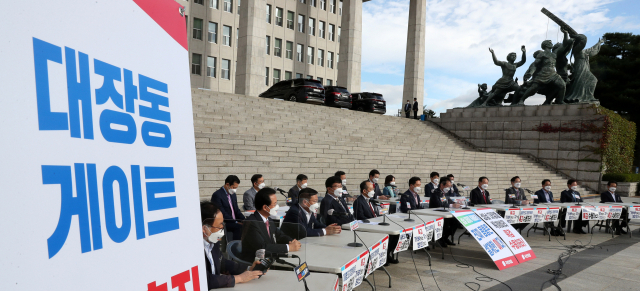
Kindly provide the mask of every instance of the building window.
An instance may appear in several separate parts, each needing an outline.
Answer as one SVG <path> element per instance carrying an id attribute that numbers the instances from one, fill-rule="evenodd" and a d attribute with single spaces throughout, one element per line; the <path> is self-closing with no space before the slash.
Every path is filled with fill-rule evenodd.
<path id="1" fill-rule="evenodd" d="M 230 80 L 230 60 L 224 59 L 222 59 L 221 66 L 221 75 L 222 79 L 225 79 Z"/>
<path id="2" fill-rule="evenodd" d="M 193 19 L 193 33 L 192 37 L 195 39 L 202 40 L 202 35 L 203 23 L 202 19 L 194 18 Z"/>
<path id="3" fill-rule="evenodd" d="M 266 37 L 266 54 L 269 55 L 270 53 L 270 37 L 268 34 Z"/>
<path id="4" fill-rule="evenodd" d="M 319 0 L 320 6 L 319 8 L 326 11 L 326 0 Z"/>
<path id="5" fill-rule="evenodd" d="M 336 54 L 336 63 L 340 62 L 339 61 L 339 54 Z"/>
<path id="6" fill-rule="evenodd" d="M 223 11 L 227 12 L 232 13 L 232 0 L 224 0 L 223 9 Z"/>
<path id="7" fill-rule="evenodd" d="M 282 41 L 282 39 L 276 38 L 275 37 L 274 52 L 274 56 L 281 57 Z"/>
<path id="8" fill-rule="evenodd" d="M 211 0 L 209 1 L 210 7 L 210 8 L 217 9 L 219 9 L 218 2 L 219 4 L 218 0 Z"/>
<path id="9" fill-rule="evenodd" d="M 217 43 L 217 34 L 218 24 L 213 22 L 209 22 L 208 27 L 208 41 L 212 43 Z"/>
<path id="10" fill-rule="evenodd" d="M 326 82 L 327 86 L 333 86 L 333 81 L 331 79 L 327 79 L 327 84 Z"/>
<path id="11" fill-rule="evenodd" d="M 324 50 L 322 49 L 318 49 L 318 59 L 317 64 L 320 66 L 324 66 Z"/>
<path id="12" fill-rule="evenodd" d="M 266 21 L 267 23 L 271 23 L 271 5 L 267 4 L 266 5 Z"/>
<path id="13" fill-rule="evenodd" d="M 266 67 L 265 76 L 265 85 L 268 86 L 269 86 L 269 75 L 270 71 L 269 67 Z"/>
<path id="14" fill-rule="evenodd" d="M 304 77 L 303 76 L 301 73 L 296 73 L 296 79 L 300 79 Z"/>
<path id="15" fill-rule="evenodd" d="M 336 0 L 329 0 L 330 2 L 330 12 L 335 14 L 335 8 Z"/>
<path id="16" fill-rule="evenodd" d="M 325 38 L 325 22 L 323 21 L 319 21 L 318 24 L 318 36 L 321 38 Z"/>
<path id="17" fill-rule="evenodd" d="M 304 22 L 305 16 L 300 14 L 298 16 L 298 32 L 304 33 L 305 25 L 305 20 Z"/>
<path id="18" fill-rule="evenodd" d="M 333 69 L 333 57 L 334 53 L 329 51 L 328 53 L 327 51 L 327 67 Z"/>
<path id="19" fill-rule="evenodd" d="M 204 5 L 204 4 L 203 0 L 194 0 L 194 3 L 197 4 Z"/>
<path id="20" fill-rule="evenodd" d="M 335 33 L 335 25 L 331 24 L 329 24 L 329 32 L 328 30 L 329 36 L 329 40 L 334 41 L 335 41 L 334 35 Z"/>
<path id="21" fill-rule="evenodd" d="M 285 71 L 285 80 L 291 80 L 292 78 L 292 72 L 288 71 Z"/>
<path id="22" fill-rule="evenodd" d="M 237 7 L 237 12 L 238 16 L 240 14 L 240 10 L 241 0 L 237 0 L 237 4 L 238 8 Z"/>
<path id="23" fill-rule="evenodd" d="M 310 5 L 314 7 L 316 7 L 316 0 L 310 0 Z"/>
<path id="24" fill-rule="evenodd" d="M 287 14 L 287 28 L 292 29 L 293 31 L 294 27 L 294 19 L 295 13 L 291 11 L 288 11 Z"/>
<path id="25" fill-rule="evenodd" d="M 235 43 L 236 47 L 237 47 L 239 36 L 239 28 L 237 28 L 236 31 L 236 45 Z"/>
<path id="26" fill-rule="evenodd" d="M 307 75 L 307 79 L 313 79 L 313 76 L 311 75 Z"/>
<path id="27" fill-rule="evenodd" d="M 299 0 L 300 3 L 306 4 L 306 0 Z"/>
<path id="28" fill-rule="evenodd" d="M 276 25 L 280 26 L 281 28 L 283 25 L 283 9 L 281 8 L 276 7 Z"/>
<path id="29" fill-rule="evenodd" d="M 323 78 L 319 77 L 317 79 L 322 85 L 323 81 Z"/>
<path id="30" fill-rule="evenodd" d="M 297 61 L 299 62 L 303 62 L 303 51 L 304 46 L 301 44 L 297 44 L 297 52 L 296 50 L 297 56 Z"/>
<path id="31" fill-rule="evenodd" d="M 342 27 L 338 27 L 338 42 L 340 42 L 341 28 Z"/>
<path id="32" fill-rule="evenodd" d="M 223 25 L 223 45 L 227 46 L 231 46 L 231 27 L 229 26 Z"/>
<path id="33" fill-rule="evenodd" d="M 315 19 L 314 19 L 310 17 L 309 18 L 309 34 L 311 35 L 315 35 Z"/>
<path id="34" fill-rule="evenodd" d="M 216 76 L 216 57 L 213 57 L 209 56 L 207 60 L 207 76 L 210 77 L 215 78 Z"/>
<path id="35" fill-rule="evenodd" d="M 307 63 L 310 64 L 314 64 L 314 48 L 310 46 L 308 46 L 307 49 Z"/>
<path id="36" fill-rule="evenodd" d="M 201 75 L 201 54 L 192 53 L 192 59 L 191 74 Z"/>
<path id="37" fill-rule="evenodd" d="M 342 15 L 343 1 L 340 1 L 339 4 L 339 15 Z"/>
<path id="38" fill-rule="evenodd" d="M 293 57 L 293 43 L 289 41 L 287 41 L 286 44 L 286 52 L 285 57 L 288 59 L 292 59 Z"/>
<path id="39" fill-rule="evenodd" d="M 279 82 L 280 80 L 280 72 L 282 72 L 278 69 L 274 69 L 273 76 L 273 83 L 275 84 Z"/>

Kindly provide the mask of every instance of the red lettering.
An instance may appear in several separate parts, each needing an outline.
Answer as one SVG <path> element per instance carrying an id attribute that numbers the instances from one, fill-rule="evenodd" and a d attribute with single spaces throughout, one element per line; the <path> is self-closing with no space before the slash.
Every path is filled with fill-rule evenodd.
<path id="1" fill-rule="evenodd" d="M 156 286 L 156 281 L 155 281 L 148 284 L 148 290 L 146 291 L 167 291 L 167 283 L 162 284 L 158 286 Z"/>
<path id="2" fill-rule="evenodd" d="M 189 270 L 188 270 L 171 277 L 172 288 L 174 288 L 179 287 L 178 291 L 187 291 L 185 285 L 186 283 L 190 281 L 190 275 Z"/>
<path id="3" fill-rule="evenodd" d="M 194 291 L 200 291 L 199 277 L 198 266 L 195 266 L 191 268 L 191 277 L 193 278 L 192 282 L 193 288 Z"/>

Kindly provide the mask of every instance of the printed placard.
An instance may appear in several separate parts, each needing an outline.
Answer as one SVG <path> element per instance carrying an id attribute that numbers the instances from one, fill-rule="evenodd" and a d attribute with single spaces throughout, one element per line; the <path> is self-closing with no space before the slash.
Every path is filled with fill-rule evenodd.
<path id="1" fill-rule="evenodd" d="M 365 278 L 372 272 L 377 268 L 378 262 L 378 255 L 381 249 L 380 246 L 381 244 L 378 242 L 369 248 L 369 260 L 367 266 L 367 270 L 365 276 Z"/>
<path id="2" fill-rule="evenodd" d="M 364 276 L 368 268 L 367 269 L 367 264 L 369 257 L 369 251 L 367 250 L 357 257 L 356 267 L 355 282 L 354 287 L 355 287 L 359 286 L 362 282 L 364 278 Z"/>
<path id="3" fill-rule="evenodd" d="M 532 208 L 521 208 L 520 210 L 520 214 L 518 223 L 531 223 L 533 220 L 534 210 L 536 209 Z"/>
<path id="4" fill-rule="evenodd" d="M 629 212 L 628 219 L 632 219 L 635 220 L 640 219 L 640 205 L 636 206 L 630 206 L 628 209 L 628 214 Z"/>
<path id="5" fill-rule="evenodd" d="M 383 238 L 379 244 L 380 244 L 380 250 L 378 253 L 378 263 L 376 269 L 383 266 L 385 264 L 386 264 L 387 259 L 387 255 L 388 243 L 389 236 L 388 235 Z"/>
<path id="6" fill-rule="evenodd" d="M 519 222 L 520 213 L 520 209 L 518 208 L 510 208 L 505 211 L 505 220 L 510 224 L 514 224 Z"/>
<path id="7" fill-rule="evenodd" d="M 303 263 L 294 269 L 297 276 L 299 282 L 308 277 L 310 274 L 308 267 L 305 261 Z"/>
<path id="8" fill-rule="evenodd" d="M 470 210 L 463 210 L 459 211 L 450 211 L 454 216 L 471 234 L 489 255 L 499 269 L 502 270 L 519 264 L 517 260 L 504 241 L 475 213 Z"/>
<path id="9" fill-rule="evenodd" d="M 607 217 L 609 219 L 620 219 L 622 216 L 623 206 L 614 206 L 616 205 L 610 207 L 609 213 Z"/>
<path id="10" fill-rule="evenodd" d="M 424 223 L 423 225 L 417 226 L 413 228 L 413 250 L 418 250 L 424 248 L 428 246 L 427 233 Z"/>
<path id="11" fill-rule="evenodd" d="M 559 207 L 549 207 L 547 211 L 547 213 L 545 217 L 545 222 L 553 222 L 557 221 L 559 217 L 559 213 L 560 209 Z"/>
<path id="12" fill-rule="evenodd" d="M 609 205 L 605 206 L 598 206 L 596 207 L 598 211 L 600 220 L 601 219 L 608 219 L 608 218 L 610 211 L 611 206 L 607 206 Z"/>
<path id="13" fill-rule="evenodd" d="M 574 221 L 579 219 L 582 211 L 582 206 L 571 206 L 567 208 L 567 211 L 565 219 L 567 221 Z"/>
<path id="14" fill-rule="evenodd" d="M 381 215 L 385 214 L 389 214 L 390 212 L 390 203 L 381 203 L 380 206 L 381 206 L 379 210 L 379 214 Z"/>
<path id="15" fill-rule="evenodd" d="M 435 224 L 435 220 L 433 221 L 428 221 L 425 226 L 425 230 L 427 231 L 427 240 L 428 242 L 432 241 L 434 234 Z"/>
<path id="16" fill-rule="evenodd" d="M 434 240 L 439 240 L 441 237 L 442 239 L 443 231 L 444 218 L 437 218 L 435 221 L 434 236 Z"/>
<path id="17" fill-rule="evenodd" d="M 358 220 L 353 220 L 355 221 L 350 222 L 350 227 L 351 231 L 357 230 L 359 227 L 359 225 Z"/>
<path id="18" fill-rule="evenodd" d="M 410 244 L 412 236 L 413 230 L 411 227 L 410 229 L 406 229 L 401 232 L 399 238 L 398 243 L 394 251 L 394 253 L 402 252 L 403 251 L 407 250 Z"/>
<path id="19" fill-rule="evenodd" d="M 337 275 L 336 277 L 336 279 L 333 289 L 333 291 L 339 291 L 340 287 L 340 279 Z"/>
<path id="20" fill-rule="evenodd" d="M 547 207 L 542 207 L 544 208 L 537 207 L 539 208 L 535 208 L 534 212 L 533 219 L 532 223 L 540 223 L 545 221 L 545 217 L 547 213 L 548 209 Z"/>
<path id="21" fill-rule="evenodd" d="M 583 206 L 582 213 L 582 219 L 585 220 L 599 220 L 599 212 L 596 208 L 595 206 Z"/>
<path id="22" fill-rule="evenodd" d="M 356 267 L 357 259 L 355 258 L 349 262 L 341 268 L 342 276 L 342 291 L 350 291 L 355 287 Z"/>
<path id="23" fill-rule="evenodd" d="M 475 209 L 473 210 L 483 221 L 487 223 L 506 244 L 515 256 L 519 263 L 523 263 L 537 257 L 524 238 L 515 230 L 511 224 L 510 224 L 493 210 L 488 208 L 483 209 Z"/>

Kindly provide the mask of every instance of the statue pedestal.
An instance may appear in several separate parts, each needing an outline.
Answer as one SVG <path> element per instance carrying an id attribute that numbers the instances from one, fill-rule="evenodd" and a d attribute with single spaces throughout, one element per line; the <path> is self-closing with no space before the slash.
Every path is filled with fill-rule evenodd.
<path id="1" fill-rule="evenodd" d="M 593 104 L 564 104 L 562 105 L 513 106 L 449 109 L 438 118 L 430 119 L 456 135 L 474 145 L 477 149 L 488 152 L 521 154 L 529 156 L 556 169 L 567 176 L 578 179 L 580 183 L 596 191 L 601 177 L 602 160 L 600 155 L 593 152 L 600 146 L 596 141 L 601 137 L 601 133 L 592 133 L 584 127 L 594 125 L 598 127 L 603 127 L 602 115 L 597 114 Z M 514 173 L 514 175 L 524 175 L 527 173 Z"/>

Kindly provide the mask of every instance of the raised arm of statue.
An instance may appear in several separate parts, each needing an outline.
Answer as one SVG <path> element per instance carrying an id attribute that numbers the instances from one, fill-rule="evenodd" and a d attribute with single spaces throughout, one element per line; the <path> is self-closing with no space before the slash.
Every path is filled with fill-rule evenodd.
<path id="1" fill-rule="evenodd" d="M 603 39 L 599 39 L 599 40 L 595 45 L 590 48 L 586 49 L 583 51 L 585 55 L 587 55 L 590 57 L 592 57 L 598 54 L 602 44 L 604 43 L 604 41 Z"/>
<path id="2" fill-rule="evenodd" d="M 526 50 L 524 44 L 521 48 L 522 54 L 521 61 L 517 63 L 516 64 L 516 68 L 517 68 L 525 64 L 526 62 Z"/>
<path id="3" fill-rule="evenodd" d="M 493 61 L 496 66 L 501 66 L 502 68 L 503 64 L 501 61 L 498 61 L 493 50 L 494 49 L 489 48 L 490 53 L 491 51 Z"/>
<path id="4" fill-rule="evenodd" d="M 563 43 L 556 53 L 559 57 L 560 55 L 564 56 L 567 56 L 571 50 L 574 42 L 574 39 L 568 37 L 568 33 L 566 32 L 564 32 L 565 36 L 563 40 Z"/>

